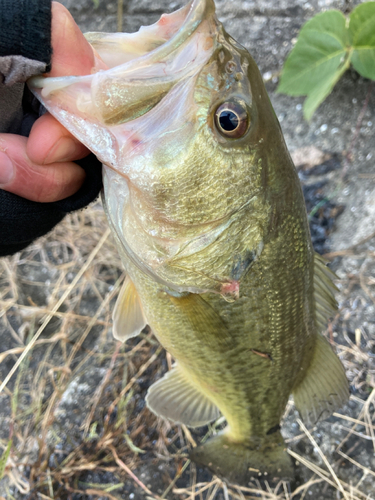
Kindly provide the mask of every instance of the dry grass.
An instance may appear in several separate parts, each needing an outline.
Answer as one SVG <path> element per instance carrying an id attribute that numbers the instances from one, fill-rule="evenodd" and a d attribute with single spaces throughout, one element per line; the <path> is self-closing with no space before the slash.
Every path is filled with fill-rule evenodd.
<path id="1" fill-rule="evenodd" d="M 159 346 L 149 330 L 125 345 L 114 341 L 111 334 L 111 314 L 118 291 L 124 277 L 122 267 L 99 203 L 86 210 L 70 216 L 49 235 L 18 255 L 0 261 L 0 288 L 2 352 L 0 356 L 1 392 L 0 455 L 1 497 L 34 499 L 131 498 L 198 500 L 302 499 L 311 497 L 311 492 L 320 491 L 320 498 L 340 498 L 355 500 L 375 498 L 372 484 L 375 474 L 369 465 L 371 454 L 356 453 L 365 443 L 375 449 L 375 427 L 373 412 L 375 395 L 374 338 L 361 323 L 360 308 L 375 298 L 372 268 L 375 255 L 363 243 L 340 257 L 358 260 L 356 271 L 345 275 L 341 285 L 341 313 L 330 326 L 328 333 L 344 362 L 353 386 L 358 392 L 345 412 L 335 413 L 335 423 L 309 431 L 302 423 L 288 435 L 289 452 L 299 463 L 301 483 L 293 487 L 281 481 L 277 486 L 257 483 L 248 488 L 227 485 L 215 477 L 210 482 L 187 458 L 187 450 L 216 430 L 212 425 L 205 435 L 157 419 L 144 406 L 145 392 L 150 383 L 171 365 L 171 359 Z M 336 444 L 332 450 L 322 438 L 324 432 L 330 433 L 331 425 L 336 431 Z M 287 412 L 285 430 L 295 421 L 293 404 L 289 403 Z"/>

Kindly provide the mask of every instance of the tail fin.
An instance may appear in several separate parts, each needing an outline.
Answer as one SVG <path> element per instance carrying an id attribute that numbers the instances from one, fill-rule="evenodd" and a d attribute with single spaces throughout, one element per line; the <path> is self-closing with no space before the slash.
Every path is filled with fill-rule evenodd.
<path id="1" fill-rule="evenodd" d="M 241 443 L 234 443 L 230 441 L 225 432 L 210 439 L 204 444 L 193 449 L 190 454 L 190 458 L 196 463 L 207 468 L 214 474 L 230 482 L 242 485 L 247 486 L 252 479 L 266 480 L 271 482 L 281 479 L 292 479 L 294 476 L 294 468 L 290 457 L 285 450 L 286 446 L 280 432 L 278 431 L 262 439 L 258 438 Z"/>

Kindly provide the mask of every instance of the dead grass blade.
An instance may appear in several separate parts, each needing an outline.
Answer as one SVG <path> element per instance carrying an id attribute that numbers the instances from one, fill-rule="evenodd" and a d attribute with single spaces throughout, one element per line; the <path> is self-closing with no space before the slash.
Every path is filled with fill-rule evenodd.
<path id="1" fill-rule="evenodd" d="M 0 387 L 0 393 L 2 392 L 13 375 L 35 344 L 39 337 L 46 327 L 56 311 L 57 311 L 74 288 L 92 262 L 102 246 L 110 234 L 110 230 L 108 228 L 97 245 L 94 249 L 81 269 L 75 277 L 69 286 L 47 316 L 43 323 L 38 330 L 35 335 L 8 374 L 5 378 Z"/>
<path id="2" fill-rule="evenodd" d="M 350 500 L 348 496 L 336 474 L 326 457 L 315 440 L 311 434 L 300 419 L 297 420 L 297 421 L 299 425 L 318 452 L 323 461 L 327 467 L 333 478 L 339 490 L 343 495 L 345 499 L 346 500 Z"/>
<path id="3" fill-rule="evenodd" d="M 152 497 L 157 499 L 160 500 L 160 498 L 158 495 L 154 495 L 147 487 L 147 486 L 142 483 L 138 478 L 120 458 L 119 458 L 115 449 L 111 444 L 109 448 L 114 458 L 114 459 L 120 468 L 126 472 L 133 480 L 136 484 L 142 488 L 147 494 L 152 496 Z"/>

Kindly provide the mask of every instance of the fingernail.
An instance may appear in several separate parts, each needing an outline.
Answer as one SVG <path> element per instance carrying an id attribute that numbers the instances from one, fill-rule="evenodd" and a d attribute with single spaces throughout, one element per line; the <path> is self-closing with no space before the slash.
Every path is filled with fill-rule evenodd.
<path id="1" fill-rule="evenodd" d="M 76 143 L 73 139 L 65 137 L 61 137 L 58 141 L 51 149 L 45 159 L 43 164 L 73 160 L 77 149 Z"/>
<path id="2" fill-rule="evenodd" d="M 13 164 L 11 160 L 6 153 L 0 151 L 0 186 L 4 185 L 4 186 L 10 183 L 14 176 L 14 168 Z"/>

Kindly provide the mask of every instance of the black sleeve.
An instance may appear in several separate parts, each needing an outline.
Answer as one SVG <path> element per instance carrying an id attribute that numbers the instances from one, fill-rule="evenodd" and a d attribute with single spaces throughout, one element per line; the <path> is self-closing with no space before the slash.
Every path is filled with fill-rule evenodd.
<path id="1" fill-rule="evenodd" d="M 51 0 L 0 0 L 0 132 L 8 132 L 28 136 L 33 123 L 40 115 L 40 105 L 23 83 L 31 76 L 43 73 L 50 70 L 51 52 Z M 100 163 L 93 154 L 76 162 L 86 171 L 86 178 L 83 185 L 77 193 L 62 201 L 51 203 L 38 203 L 27 200 L 6 191 L 0 190 L 0 256 L 9 255 L 23 249 L 34 240 L 50 231 L 69 212 L 83 208 L 97 197 L 102 187 Z"/>
<path id="2" fill-rule="evenodd" d="M 30 244 L 34 240 L 50 231 L 69 212 L 80 209 L 95 199 L 100 191 L 102 184 L 101 165 L 94 155 L 90 155 L 83 159 L 76 162 L 86 171 L 86 179 L 83 185 L 79 191 L 70 197 L 61 201 L 50 203 L 38 203 L 30 201 L 8 192 L 0 190 L 0 256 L 9 255 L 21 250 Z"/>
<path id="3" fill-rule="evenodd" d="M 51 0 L 0 0 L 0 57 L 22 57 L 29 62 L 41 63 L 44 64 L 44 71 L 50 71 L 51 51 Z"/>

